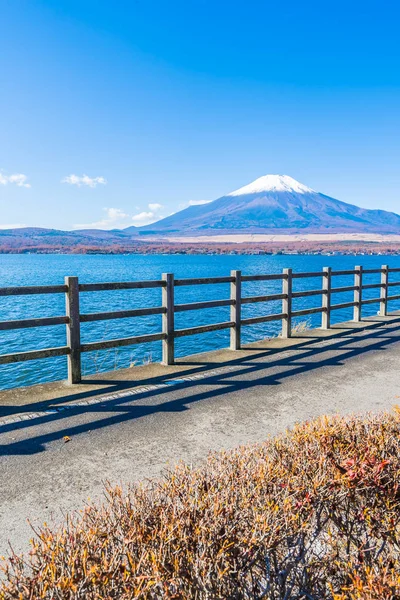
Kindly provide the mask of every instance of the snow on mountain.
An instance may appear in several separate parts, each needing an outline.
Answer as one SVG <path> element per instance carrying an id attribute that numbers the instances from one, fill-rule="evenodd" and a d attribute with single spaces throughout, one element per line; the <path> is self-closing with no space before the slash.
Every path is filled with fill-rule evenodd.
<path id="1" fill-rule="evenodd" d="M 374 233 L 400 233 L 400 216 L 394 213 L 380 210 L 369 210 L 331 198 L 308 187 L 286 175 L 266 175 L 257 179 L 251 183 L 213 201 L 204 205 L 191 206 L 151 225 L 139 228 L 139 233 L 152 233 L 164 235 L 204 235 L 228 233 L 347 233 L 353 232 Z"/>
<path id="2" fill-rule="evenodd" d="M 316 193 L 312 189 L 300 183 L 291 177 L 286 175 L 266 175 L 257 179 L 251 183 L 226 195 L 229 196 L 235 196 L 265 192 L 293 192 L 302 194 L 309 193 Z"/>

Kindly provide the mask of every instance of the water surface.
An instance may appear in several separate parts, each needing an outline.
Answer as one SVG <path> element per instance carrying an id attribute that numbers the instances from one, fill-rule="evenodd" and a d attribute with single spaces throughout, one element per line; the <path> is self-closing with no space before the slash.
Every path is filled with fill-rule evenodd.
<path id="1" fill-rule="evenodd" d="M 318 256 L 284 255 L 274 256 L 250 255 L 39 255 L 0 255 L 0 287 L 12 286 L 64 284 L 64 276 L 78 276 L 81 283 L 160 279 L 163 273 L 171 272 L 178 278 L 191 278 L 229 275 L 231 270 L 241 270 L 244 275 L 282 272 L 283 268 L 291 267 L 295 271 L 320 271 L 325 265 L 337 270 L 351 269 L 360 263 L 366 268 L 378 268 L 383 264 L 400 268 L 400 256 Z M 81 313 L 100 312 L 161 306 L 161 289 L 146 289 L 84 293 L 80 295 Z M 0 366 L 0 389 L 58 380 L 66 378 L 66 356 Z M 86 375 L 161 359 L 161 341 L 148 344 L 83 354 L 83 370 Z M 139 318 L 83 323 L 81 333 L 82 343 L 161 332 L 161 315 L 153 315 Z M 0 321 L 64 315 L 65 301 L 62 293 L 53 295 L 0 297 Z M 65 325 L 0 332 L 0 354 L 66 345 Z M 225 330 L 176 339 L 176 356 L 180 357 L 204 351 L 227 347 L 229 343 L 229 330 Z M 180 287 L 175 289 L 175 303 L 182 303 L 229 298 L 229 284 Z M 179 313 L 175 317 L 175 327 L 179 329 L 229 320 L 229 306 Z M 242 342 L 246 343 L 278 334 L 281 326 L 280 321 L 242 327 Z M 243 283 L 243 296 L 272 294 L 281 292 L 282 281 Z M 281 302 L 242 305 L 242 318 L 281 312 Z M 321 288 L 321 277 L 313 279 L 300 279 L 293 282 L 294 291 Z M 321 296 L 293 300 L 293 310 L 321 305 Z M 352 308 L 332 312 L 332 324 L 352 319 Z M 353 301 L 352 291 L 332 296 L 332 304 Z M 353 285 L 352 276 L 334 278 L 334 287 Z M 312 326 L 320 326 L 321 314 L 300 318 Z M 363 306 L 363 314 L 367 316 L 377 314 L 379 304 Z M 364 291 L 364 299 L 379 297 L 379 289 Z M 364 283 L 378 283 L 380 275 L 365 275 Z M 389 304 L 389 310 L 400 309 L 400 301 L 394 301 Z M 393 288 L 389 293 L 396 294 L 400 288 Z"/>

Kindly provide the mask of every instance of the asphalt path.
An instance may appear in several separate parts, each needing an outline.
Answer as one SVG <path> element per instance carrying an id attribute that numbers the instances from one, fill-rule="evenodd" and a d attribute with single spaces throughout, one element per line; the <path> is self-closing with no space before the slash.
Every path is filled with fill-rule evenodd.
<path id="1" fill-rule="evenodd" d="M 110 397 L 80 394 L 80 403 L 55 400 L 42 403 L 40 412 L 32 412 L 30 406 L 9 406 L 7 415 L 23 415 L 25 421 L 0 421 L 0 554 L 6 554 L 10 543 L 16 551 L 26 550 L 28 541 L 32 534 L 28 519 L 36 526 L 44 522 L 56 525 L 61 523 L 67 512 L 81 509 L 88 500 L 102 499 L 105 481 L 125 484 L 158 476 L 180 460 L 197 464 L 211 451 L 262 441 L 299 421 L 306 420 L 322 414 L 387 410 L 400 403 L 400 377 L 399 360 L 400 325 L 397 321 L 375 323 L 373 328 L 365 330 L 339 329 L 336 336 L 299 338 L 296 343 L 256 344 L 232 355 L 227 352 L 193 357 L 163 376 L 158 371 L 135 387 L 120 389 Z"/>

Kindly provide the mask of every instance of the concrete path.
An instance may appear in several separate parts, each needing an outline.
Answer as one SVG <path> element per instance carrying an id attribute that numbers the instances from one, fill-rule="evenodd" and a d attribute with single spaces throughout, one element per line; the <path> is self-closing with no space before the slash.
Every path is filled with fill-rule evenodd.
<path id="1" fill-rule="evenodd" d="M 210 451 L 263 440 L 269 435 L 283 430 L 295 422 L 327 413 L 389 409 L 400 401 L 400 313 L 390 317 L 370 319 L 354 329 L 354 324 L 344 324 L 329 332 L 314 330 L 290 340 L 269 340 L 251 345 L 238 352 L 222 351 L 192 357 L 171 368 L 154 365 L 104 375 L 73 388 L 57 382 L 23 390 L 1 392 L 0 400 L 0 554 L 7 553 L 8 539 L 17 551 L 25 549 L 31 533 L 27 518 L 34 524 L 60 522 L 65 512 L 81 508 L 88 498 L 97 499 L 102 497 L 104 481 L 131 482 L 159 475 L 165 467 L 181 459 L 191 462 L 201 461 Z M 64 436 L 72 438 L 65 443 Z"/>

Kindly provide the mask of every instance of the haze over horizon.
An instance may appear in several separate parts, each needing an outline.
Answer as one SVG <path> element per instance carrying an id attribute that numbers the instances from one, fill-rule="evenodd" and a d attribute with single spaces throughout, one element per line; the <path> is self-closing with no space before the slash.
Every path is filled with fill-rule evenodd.
<path id="1" fill-rule="evenodd" d="M 376 2 L 337 2 L 332 8 L 311 0 L 300 5 L 292 0 L 283 7 L 258 0 L 247 3 L 221 1 L 216 7 L 203 0 L 177 0 L 167 5 L 159 0 L 132 3 L 65 0 L 53 3 L 22 0 L 3 4 L 0 44 L 2 140 L 0 151 L 0 228 L 25 225 L 60 229 L 89 228 L 111 229 L 145 225 L 192 205 L 217 199 L 268 173 L 285 173 L 307 186 L 339 200 L 366 208 L 399 212 L 400 75 L 397 67 L 400 52 L 397 40 L 398 5 L 390 6 L 390 12 Z"/>

